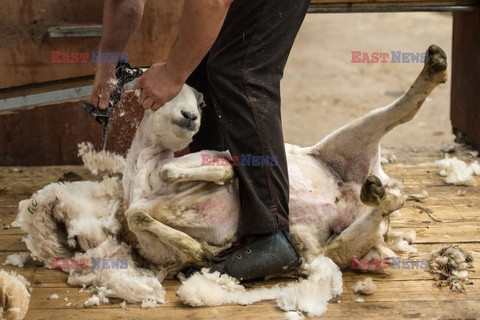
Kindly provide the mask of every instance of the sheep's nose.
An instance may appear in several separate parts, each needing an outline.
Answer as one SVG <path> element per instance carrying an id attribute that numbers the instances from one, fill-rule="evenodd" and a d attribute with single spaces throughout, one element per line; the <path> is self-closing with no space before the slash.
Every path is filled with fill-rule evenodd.
<path id="1" fill-rule="evenodd" d="M 185 118 L 191 121 L 195 121 L 197 119 L 197 115 L 194 114 L 183 110 L 182 109 L 181 113 L 183 116 Z"/>

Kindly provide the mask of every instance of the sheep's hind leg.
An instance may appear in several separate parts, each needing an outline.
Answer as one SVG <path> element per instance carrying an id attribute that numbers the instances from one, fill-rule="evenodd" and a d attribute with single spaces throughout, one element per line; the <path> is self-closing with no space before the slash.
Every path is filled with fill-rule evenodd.
<path id="1" fill-rule="evenodd" d="M 343 268 L 350 266 L 352 257 L 362 257 L 373 247 L 383 241 L 383 235 L 380 229 L 380 224 L 388 215 L 402 207 L 404 199 L 400 192 L 396 190 L 386 190 L 379 179 L 374 176 L 370 176 L 363 184 L 360 197 L 363 203 L 374 208 L 369 213 L 360 217 L 346 229 L 336 238 L 322 249 L 322 254 L 328 256 L 338 265 Z"/>
<path id="2" fill-rule="evenodd" d="M 147 212 L 139 210 L 135 208 L 130 208 L 125 214 L 129 229 L 138 236 L 140 249 L 146 252 L 155 247 L 153 243 L 142 243 L 142 233 L 148 233 L 149 236 L 152 236 L 167 248 L 175 253 L 185 264 L 189 264 L 200 267 L 205 265 L 205 259 L 211 255 L 207 249 L 200 243 L 185 233 L 170 227 L 152 218 Z"/>
<path id="3" fill-rule="evenodd" d="M 418 111 L 425 100 L 435 87 L 446 81 L 447 75 L 446 71 L 447 65 L 446 56 L 442 49 L 432 44 L 427 51 L 427 58 L 423 69 L 409 90 L 399 98 L 388 106 L 374 110 L 362 117 L 330 134 L 311 149 L 311 153 L 315 154 L 336 171 L 342 179 L 359 183 L 363 182 L 369 174 L 377 174 L 384 183 L 386 176 L 381 169 L 379 163 L 379 142 L 384 135 L 395 127 L 412 119 Z"/>

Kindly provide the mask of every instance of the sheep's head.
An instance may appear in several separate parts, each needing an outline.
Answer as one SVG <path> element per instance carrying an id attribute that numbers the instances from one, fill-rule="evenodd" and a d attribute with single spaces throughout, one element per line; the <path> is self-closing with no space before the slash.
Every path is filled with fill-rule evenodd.
<path id="1" fill-rule="evenodd" d="M 200 107 L 203 103 L 203 96 L 190 86 L 184 85 L 179 94 L 173 99 L 154 112 L 150 110 L 145 111 L 145 117 L 150 118 L 145 129 L 147 135 L 158 144 L 160 144 L 165 148 L 175 151 L 184 149 L 191 143 L 193 136 L 199 131 L 201 116 L 200 111 Z"/>

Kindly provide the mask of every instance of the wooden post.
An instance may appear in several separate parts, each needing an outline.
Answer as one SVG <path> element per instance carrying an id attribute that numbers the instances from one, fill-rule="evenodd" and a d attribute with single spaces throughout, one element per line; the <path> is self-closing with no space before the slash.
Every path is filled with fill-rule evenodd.
<path id="1" fill-rule="evenodd" d="M 473 12 L 457 12 L 453 14 L 453 33 L 452 56 L 451 115 L 452 126 L 455 134 L 457 133 L 467 138 L 467 142 L 477 150 L 480 150 L 480 8 L 477 6 Z"/>

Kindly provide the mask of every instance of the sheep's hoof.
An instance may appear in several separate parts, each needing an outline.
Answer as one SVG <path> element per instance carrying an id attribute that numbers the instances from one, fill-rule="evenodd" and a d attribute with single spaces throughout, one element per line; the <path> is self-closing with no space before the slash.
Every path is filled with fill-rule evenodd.
<path id="1" fill-rule="evenodd" d="M 379 209 L 384 217 L 395 211 L 399 209 L 403 206 L 404 201 L 404 197 L 399 189 L 395 189 L 387 188 L 383 186 L 379 178 L 373 175 L 368 177 L 362 186 L 361 190 L 360 199 L 365 205 Z"/>
<path id="2" fill-rule="evenodd" d="M 371 174 L 366 180 L 362 186 L 361 191 L 360 198 L 362 202 L 366 205 L 374 207 L 378 207 L 380 205 L 381 201 L 385 199 L 385 189 L 382 184 L 379 178 Z"/>
<path id="3" fill-rule="evenodd" d="M 177 182 L 181 177 L 181 175 L 177 172 L 171 168 L 167 167 L 165 167 L 161 170 L 160 174 L 160 178 L 163 182 L 171 184 Z"/>
<path id="4" fill-rule="evenodd" d="M 425 65 L 425 69 L 427 73 L 431 78 L 433 82 L 442 83 L 446 82 L 447 78 L 447 71 L 446 73 L 447 65 L 447 58 L 445 52 L 439 47 L 435 45 L 431 45 L 428 49 L 426 53 Z"/>
<path id="5" fill-rule="evenodd" d="M 169 243 L 174 246 L 178 252 L 181 252 L 184 257 L 186 264 L 197 267 L 202 267 L 206 265 L 207 259 L 211 258 L 212 253 L 198 242 L 195 240 L 188 238 L 175 239 Z"/>

